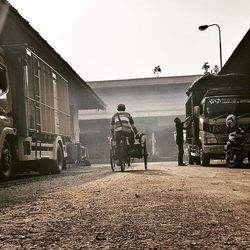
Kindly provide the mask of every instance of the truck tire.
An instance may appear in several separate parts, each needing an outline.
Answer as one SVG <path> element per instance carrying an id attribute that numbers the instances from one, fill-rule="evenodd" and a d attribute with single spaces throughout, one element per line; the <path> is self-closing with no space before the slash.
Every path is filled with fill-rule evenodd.
<path id="1" fill-rule="evenodd" d="M 15 167 L 15 156 L 13 151 L 9 142 L 5 139 L 4 142 L 3 146 L 1 159 L 0 166 L 0 179 L 5 180 L 9 179 L 13 172 Z"/>
<path id="2" fill-rule="evenodd" d="M 58 144 L 57 147 L 57 160 L 51 160 L 51 173 L 54 174 L 60 174 L 63 168 L 64 162 L 64 160 L 62 148 L 60 144 Z"/>
<path id="3" fill-rule="evenodd" d="M 195 157 L 195 163 L 196 165 L 200 165 L 201 164 L 201 160 L 200 157 Z"/>
<path id="4" fill-rule="evenodd" d="M 243 161 L 242 158 L 242 154 L 240 150 L 230 150 L 230 152 L 227 152 L 226 157 L 226 165 L 230 168 L 238 167 L 242 165 Z"/>
<path id="5" fill-rule="evenodd" d="M 210 162 L 210 156 L 209 155 L 204 153 L 202 149 L 201 150 L 201 158 L 200 156 L 201 161 L 201 165 L 204 166 L 209 166 Z"/>
<path id="6" fill-rule="evenodd" d="M 190 155 L 189 156 L 189 161 L 188 159 L 189 165 L 194 165 L 195 161 L 195 157 L 194 157 Z"/>
<path id="7" fill-rule="evenodd" d="M 189 148 L 188 153 L 188 161 L 189 165 L 194 165 L 195 159 L 195 157 L 191 155 L 191 151 Z"/>

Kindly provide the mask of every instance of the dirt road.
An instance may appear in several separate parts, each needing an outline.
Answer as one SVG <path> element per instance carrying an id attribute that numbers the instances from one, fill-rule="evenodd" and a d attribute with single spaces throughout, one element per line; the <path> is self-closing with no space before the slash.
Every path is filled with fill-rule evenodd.
<path id="1" fill-rule="evenodd" d="M 177 167 L 175 163 L 149 163 L 149 170 L 144 170 L 141 162 L 127 169 L 124 173 L 119 172 L 111 173 L 109 166 L 99 165 L 88 167 L 83 167 L 58 176 L 34 177 L 24 178 L 1 184 L 0 191 L 1 206 L 0 211 L 0 249 L 250 249 L 250 169 L 229 169 L 221 166 L 203 167 L 197 166 Z"/>

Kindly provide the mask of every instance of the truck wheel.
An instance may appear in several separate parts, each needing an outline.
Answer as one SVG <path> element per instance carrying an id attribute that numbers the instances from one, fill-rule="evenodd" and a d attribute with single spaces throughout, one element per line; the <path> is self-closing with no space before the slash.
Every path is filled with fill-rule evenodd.
<path id="1" fill-rule="evenodd" d="M 200 165 L 201 163 L 200 157 L 195 157 L 195 163 L 196 165 Z"/>
<path id="2" fill-rule="evenodd" d="M 191 151 L 189 147 L 188 152 L 188 161 L 189 165 L 194 165 L 195 159 L 195 157 L 191 155 Z"/>
<path id="3" fill-rule="evenodd" d="M 202 149 L 201 150 L 201 158 L 200 156 L 201 160 L 201 165 L 204 166 L 209 166 L 210 163 L 210 159 L 209 155 L 204 153 Z"/>
<path id="4" fill-rule="evenodd" d="M 7 180 L 11 175 L 14 169 L 15 158 L 10 144 L 5 138 L 3 146 L 1 159 L 0 166 L 0 178 L 4 180 Z"/>
<path id="5" fill-rule="evenodd" d="M 59 143 L 57 146 L 57 160 L 52 160 L 51 165 L 52 165 L 51 169 L 51 173 L 54 174 L 60 174 L 63 168 L 64 162 L 63 152 L 61 147 Z"/>
<path id="6" fill-rule="evenodd" d="M 195 160 L 195 156 L 194 158 L 193 156 L 189 155 L 189 161 L 188 159 L 189 165 L 194 165 Z"/>
<path id="7" fill-rule="evenodd" d="M 236 150 L 229 150 L 231 151 L 227 152 L 226 159 L 226 165 L 230 168 L 232 168 L 242 165 L 243 161 L 242 160 L 242 156 L 240 151 Z"/>

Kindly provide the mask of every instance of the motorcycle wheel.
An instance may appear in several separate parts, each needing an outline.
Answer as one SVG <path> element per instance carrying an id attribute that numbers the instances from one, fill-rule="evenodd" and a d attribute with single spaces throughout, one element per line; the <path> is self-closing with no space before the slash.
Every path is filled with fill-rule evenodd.
<path id="1" fill-rule="evenodd" d="M 240 151 L 234 150 L 230 150 L 232 151 L 227 152 L 226 159 L 226 164 L 229 168 L 233 168 L 240 165 L 241 163 L 241 155 Z"/>
<path id="2" fill-rule="evenodd" d="M 126 163 L 127 161 L 127 156 L 126 151 L 124 147 L 120 147 L 119 152 L 119 157 L 118 161 L 121 168 L 121 172 L 124 172 Z"/>
<path id="3" fill-rule="evenodd" d="M 121 162 L 121 172 L 124 172 L 125 170 L 125 159 L 123 159 L 125 158 L 121 159 L 120 164 Z"/>
<path id="4" fill-rule="evenodd" d="M 144 164 L 145 169 L 147 170 L 147 163 L 148 155 L 146 145 L 145 143 L 143 150 L 143 154 Z"/>
<path id="5" fill-rule="evenodd" d="M 110 151 L 110 162 L 112 171 L 115 171 L 115 167 L 116 163 L 115 162 L 114 151 L 112 148 Z"/>

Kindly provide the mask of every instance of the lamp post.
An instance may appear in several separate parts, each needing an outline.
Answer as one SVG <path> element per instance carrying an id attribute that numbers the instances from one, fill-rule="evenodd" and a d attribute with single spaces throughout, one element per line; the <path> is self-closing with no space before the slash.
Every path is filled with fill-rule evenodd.
<path id="1" fill-rule="evenodd" d="M 199 30 L 202 31 L 206 30 L 207 28 L 213 26 L 217 26 L 217 27 L 219 31 L 219 41 L 220 57 L 220 69 L 222 69 L 222 53 L 221 38 L 221 32 L 220 28 L 218 24 L 213 24 L 209 25 L 205 25 L 199 26 Z"/>

